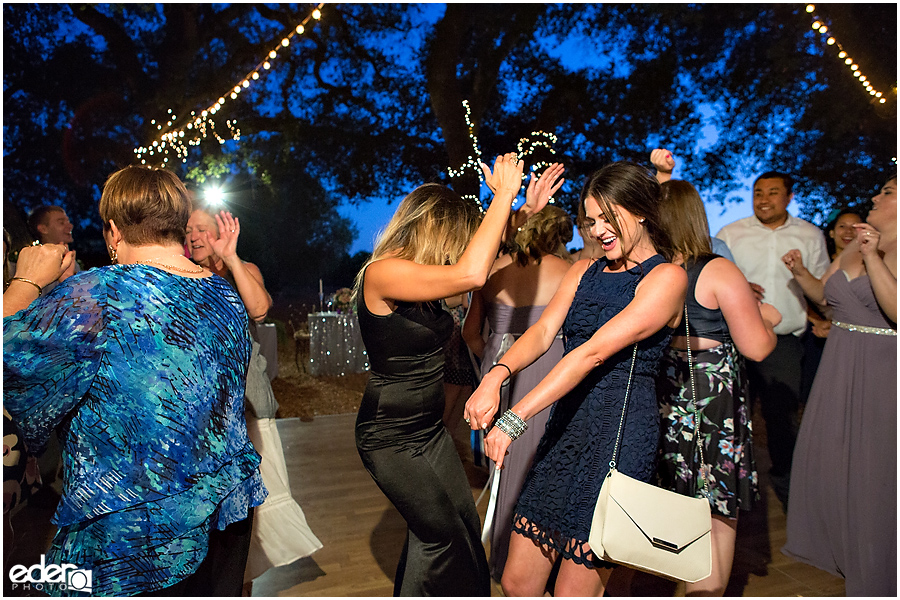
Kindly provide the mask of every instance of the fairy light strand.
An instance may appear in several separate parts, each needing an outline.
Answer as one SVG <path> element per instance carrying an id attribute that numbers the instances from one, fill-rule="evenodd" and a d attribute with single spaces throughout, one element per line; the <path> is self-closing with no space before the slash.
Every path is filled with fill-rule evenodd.
<path id="1" fill-rule="evenodd" d="M 143 165 L 149 161 L 168 165 L 171 151 L 186 164 L 189 147 L 199 145 L 202 140 L 212 136 L 222 145 L 226 140 L 216 130 L 216 124 L 213 117 L 229 101 L 236 100 L 241 93 L 258 81 L 261 74 L 272 68 L 272 63 L 278 56 L 278 50 L 289 46 L 293 37 L 304 33 L 311 20 L 319 21 L 324 3 L 320 3 L 305 19 L 282 38 L 276 47 L 269 51 L 264 59 L 250 72 L 216 100 L 213 104 L 199 111 L 191 111 L 189 120 L 182 125 L 176 126 L 177 117 L 170 107 L 164 123 L 153 118 L 150 123 L 160 132 L 159 137 L 147 146 L 142 146 L 134 149 L 135 156 Z M 230 119 L 225 122 L 229 138 L 239 142 L 241 133 L 235 120 Z"/>
<path id="2" fill-rule="evenodd" d="M 833 34 L 829 34 L 825 41 L 828 46 L 836 46 L 838 50 L 837 56 L 848 66 L 852 74 L 869 94 L 877 99 L 879 103 L 884 104 L 886 101 L 882 92 L 875 89 L 873 85 L 868 80 L 867 76 L 863 74 L 860 67 L 848 54 L 834 36 Z M 806 11 L 813 18 L 812 29 L 817 30 L 820 35 L 827 35 L 830 29 L 821 17 L 815 15 L 815 5 L 807 4 Z"/>
<path id="3" fill-rule="evenodd" d="M 470 108 L 467 100 L 463 100 L 462 104 L 465 110 L 465 119 L 469 136 L 472 143 L 472 152 L 458 169 L 448 168 L 448 173 L 451 178 L 460 178 L 464 176 L 467 169 L 472 169 L 481 183 L 485 180 L 480 166 L 481 162 L 481 151 L 480 151 L 477 138 L 474 133 L 474 126 L 472 122 Z M 478 204 L 480 210 L 484 213 L 484 208 L 483 204 L 478 196 L 471 194 L 463 194 L 461 198 L 471 200 Z"/>
<path id="4" fill-rule="evenodd" d="M 555 134 L 539 130 L 533 132 L 527 137 L 520 139 L 517 145 L 517 156 L 520 161 L 533 154 L 535 150 L 542 147 L 547 149 L 552 155 L 556 155 L 556 151 L 553 147 L 558 138 Z M 534 172 L 548 167 L 553 163 L 546 161 L 539 161 L 532 164 L 530 168 Z M 549 204 L 555 204 L 555 199 L 551 196 L 549 200 Z"/>
<path id="5" fill-rule="evenodd" d="M 485 180 L 480 166 L 482 155 L 474 131 L 469 104 L 467 100 L 463 100 L 462 104 L 465 109 L 465 118 L 470 139 L 472 143 L 472 152 L 458 169 L 448 168 L 448 172 L 451 178 L 458 178 L 463 177 L 467 169 L 472 169 L 478 177 L 481 183 Z M 556 151 L 553 147 L 558 138 L 555 134 L 542 131 L 532 131 L 529 137 L 520 139 L 517 145 L 517 160 L 523 160 L 530 155 L 539 147 L 547 148 L 551 154 L 555 155 Z M 461 198 L 470 199 L 478 204 L 483 213 L 485 208 L 479 197 L 472 194 L 465 194 Z M 531 166 L 532 172 L 551 166 L 552 162 L 540 161 Z M 524 182 L 527 175 L 523 173 L 522 178 Z M 554 203 L 554 199 L 550 198 L 550 203 Z"/>

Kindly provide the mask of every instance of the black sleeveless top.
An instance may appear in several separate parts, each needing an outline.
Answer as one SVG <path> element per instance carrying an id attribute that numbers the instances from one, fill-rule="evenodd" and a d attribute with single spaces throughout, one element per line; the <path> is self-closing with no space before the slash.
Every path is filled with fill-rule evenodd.
<path id="1" fill-rule="evenodd" d="M 710 254 L 686 265 L 686 269 L 688 277 L 688 288 L 686 296 L 686 302 L 689 318 L 689 331 L 691 336 L 711 339 L 723 343 L 731 341 L 729 329 L 720 309 L 711 309 L 704 307 L 698 303 L 695 296 L 697 280 L 704 267 L 715 258 L 722 258 L 718 255 Z"/>

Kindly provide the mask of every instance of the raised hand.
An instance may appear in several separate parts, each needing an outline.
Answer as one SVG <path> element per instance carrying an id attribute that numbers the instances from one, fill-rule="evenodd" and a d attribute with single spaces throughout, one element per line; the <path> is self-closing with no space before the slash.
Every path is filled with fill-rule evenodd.
<path id="1" fill-rule="evenodd" d="M 518 160 L 516 153 L 508 153 L 504 155 L 498 156 L 494 163 L 494 167 L 489 186 L 495 194 L 504 191 L 517 194 L 521 187 L 522 177 L 524 166 L 524 161 Z"/>
<path id="2" fill-rule="evenodd" d="M 210 246 L 215 254 L 221 258 L 225 264 L 237 257 L 236 248 L 238 239 L 240 232 L 240 224 L 238 219 L 233 217 L 231 213 L 224 210 L 214 216 L 219 230 L 219 236 L 216 240 L 211 237 L 208 231 L 203 232 L 207 242 Z"/>
<path id="3" fill-rule="evenodd" d="M 791 272 L 794 275 L 802 274 L 806 270 L 803 263 L 801 252 L 797 249 L 791 249 L 782 257 L 782 261 Z"/>
<path id="4" fill-rule="evenodd" d="M 676 165 L 674 158 L 668 149 L 653 149 L 651 153 L 651 162 L 658 172 L 670 174 L 672 173 Z"/>
<path id="5" fill-rule="evenodd" d="M 877 250 L 880 239 L 880 232 L 867 223 L 863 222 L 852 225 L 857 234 L 857 243 L 859 244 L 860 252 L 864 258 L 875 255 L 877 255 Z"/>
<path id="6" fill-rule="evenodd" d="M 551 198 L 562 186 L 566 179 L 560 179 L 560 177 L 565 170 L 561 163 L 552 163 L 538 178 L 532 172 L 526 191 L 526 202 L 523 208 L 530 214 L 535 214 L 544 208 L 548 203 Z"/>

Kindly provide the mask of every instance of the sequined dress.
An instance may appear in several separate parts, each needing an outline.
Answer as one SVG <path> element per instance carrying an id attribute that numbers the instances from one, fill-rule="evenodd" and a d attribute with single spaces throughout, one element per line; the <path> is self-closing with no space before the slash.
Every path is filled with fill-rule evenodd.
<path id="1" fill-rule="evenodd" d="M 603 480 L 607 474 L 621 414 L 633 349 L 630 345 L 616 353 L 555 404 L 518 502 L 513 530 L 577 563 L 592 567 L 593 555 L 586 547 L 593 513 Z M 654 475 L 659 429 L 655 382 L 662 354 L 672 335 L 672 329 L 665 327 L 639 343 L 618 466 L 619 471 L 646 482 Z M 665 261 L 661 256 L 655 255 L 634 268 L 618 273 L 603 272 L 607 260 L 598 260 L 584 273 L 563 326 L 566 354 L 583 344 L 602 326 L 630 303 L 637 285 L 644 275 Z"/>

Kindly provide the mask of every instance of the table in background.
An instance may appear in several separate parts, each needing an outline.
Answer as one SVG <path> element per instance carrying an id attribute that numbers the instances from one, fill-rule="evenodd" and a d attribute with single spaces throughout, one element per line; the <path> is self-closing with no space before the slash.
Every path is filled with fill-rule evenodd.
<path id="1" fill-rule="evenodd" d="M 321 312 L 308 314 L 308 324 L 310 336 L 309 373 L 314 376 L 323 375 L 335 376 L 363 372 L 369 369 L 368 357 L 361 338 L 358 321 L 354 314 L 345 314 L 334 312 Z"/>

